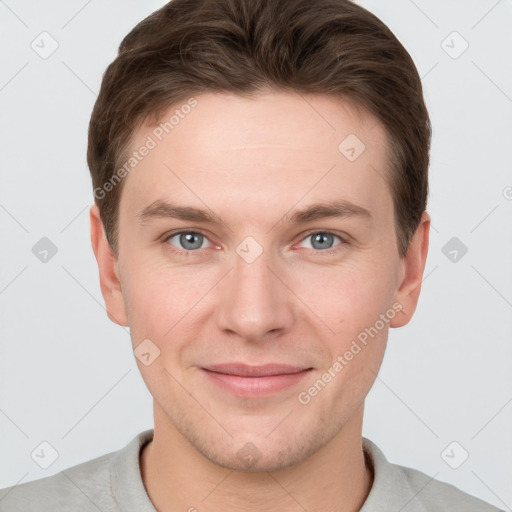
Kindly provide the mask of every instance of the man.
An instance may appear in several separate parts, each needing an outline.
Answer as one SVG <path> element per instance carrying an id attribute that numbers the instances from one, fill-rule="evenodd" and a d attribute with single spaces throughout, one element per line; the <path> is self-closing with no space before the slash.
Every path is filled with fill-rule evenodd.
<path id="1" fill-rule="evenodd" d="M 141 433 L 125 448 L 40 480 L 5 489 L 0 497 L 2 510 L 203 511 L 235 510 L 382 511 L 498 510 L 484 502 L 416 470 L 390 464 L 376 445 L 362 436 L 364 401 L 383 361 L 389 328 L 406 325 L 417 305 L 428 248 L 430 220 L 427 207 L 430 124 L 417 71 L 408 53 L 384 24 L 366 10 L 346 0 L 174 0 L 136 26 L 121 43 L 118 56 L 108 68 L 90 122 L 88 156 L 96 203 L 90 209 L 91 239 L 109 319 L 129 328 L 138 365 L 154 401 L 154 429 Z"/>

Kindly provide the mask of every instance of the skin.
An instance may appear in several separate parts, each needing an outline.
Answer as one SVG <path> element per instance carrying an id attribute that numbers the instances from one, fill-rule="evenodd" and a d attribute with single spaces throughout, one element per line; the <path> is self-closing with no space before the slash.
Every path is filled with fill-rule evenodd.
<path id="1" fill-rule="evenodd" d="M 130 329 L 133 348 L 149 337 L 161 353 L 149 366 L 136 361 L 154 400 L 154 439 L 140 454 L 142 478 L 150 498 L 160 512 L 175 510 L 359 511 L 371 488 L 373 473 L 366 465 L 362 449 L 363 403 L 376 377 L 384 355 L 389 328 L 407 324 L 416 308 L 427 255 L 430 218 L 425 211 L 404 259 L 398 253 L 391 192 L 385 179 L 389 175 L 384 127 L 369 113 L 330 96 L 267 91 L 251 99 L 216 93 L 197 95 L 198 105 L 126 176 L 119 209 L 119 256 L 116 260 L 107 242 L 96 205 L 90 211 L 92 245 L 98 263 L 102 293 L 110 319 Z M 254 365 L 278 362 L 313 368 L 299 383 L 272 396 L 252 398 L 236 396 L 214 385 L 200 368 L 206 365 L 236 361 Z M 353 340 L 395 304 L 402 308 L 307 405 L 299 403 L 297 394 L 310 388 L 350 347 Z M 136 215 L 157 198 L 209 210 L 223 219 L 222 225 L 157 217 L 140 224 Z M 358 216 L 320 219 L 292 226 L 284 216 L 312 204 L 331 200 L 343 200 L 370 210 L 371 219 Z M 355 161 L 348 160 L 337 147 L 350 134 L 355 134 L 367 147 Z M 248 235 L 254 238 L 264 252 L 249 264 L 235 250 Z M 206 235 L 199 249 L 192 249 L 170 231 L 183 229 Z M 261 457 L 249 467 L 236 453 L 249 442 L 256 447 Z M 132 148 L 139 148 L 155 127 L 144 125 L 133 135 Z M 336 235 L 316 246 L 312 230 Z M 175 109 L 174 105 L 162 119 L 168 119 Z"/>

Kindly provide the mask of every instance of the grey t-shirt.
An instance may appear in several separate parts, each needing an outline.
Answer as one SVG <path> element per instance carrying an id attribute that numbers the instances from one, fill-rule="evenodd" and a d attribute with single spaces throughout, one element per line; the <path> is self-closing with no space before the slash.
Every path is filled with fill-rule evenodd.
<path id="1" fill-rule="evenodd" d="M 0 512 L 99 512 L 156 512 L 146 492 L 140 473 L 139 456 L 142 447 L 152 439 L 154 433 L 152 429 L 140 433 L 124 448 L 72 467 L 51 476 L 0 490 Z M 374 481 L 370 492 L 360 512 L 495 512 L 500 510 L 446 483 L 440 482 L 417 470 L 389 463 L 378 447 L 368 439 L 363 437 L 363 447 L 367 461 L 373 466 Z"/>

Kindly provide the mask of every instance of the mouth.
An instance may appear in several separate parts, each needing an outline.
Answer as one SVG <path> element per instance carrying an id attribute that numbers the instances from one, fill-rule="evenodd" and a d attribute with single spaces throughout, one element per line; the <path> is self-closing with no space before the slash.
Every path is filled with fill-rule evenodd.
<path id="1" fill-rule="evenodd" d="M 307 368 L 303 366 L 276 364 L 270 364 L 258 366 L 252 366 L 241 363 L 230 363 L 226 364 L 212 365 L 201 369 L 210 382 L 214 383 L 217 387 L 221 389 L 237 396 L 250 397 L 261 397 L 274 395 L 297 384 L 307 375 L 312 371 L 312 368 Z"/>

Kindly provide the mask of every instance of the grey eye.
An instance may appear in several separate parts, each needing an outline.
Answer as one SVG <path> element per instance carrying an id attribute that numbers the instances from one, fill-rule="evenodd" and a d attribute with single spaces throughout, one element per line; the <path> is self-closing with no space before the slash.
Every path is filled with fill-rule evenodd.
<path id="1" fill-rule="evenodd" d="M 172 243 L 171 241 L 178 237 L 178 245 L 174 244 L 180 249 L 194 251 L 194 250 L 203 248 L 203 242 L 207 241 L 206 236 L 196 232 L 191 231 L 178 233 L 169 237 L 168 241 Z"/>
<path id="2" fill-rule="evenodd" d="M 333 246 L 333 242 L 335 238 L 341 241 L 341 238 L 331 233 L 327 232 L 318 232 L 309 234 L 302 242 L 306 241 L 311 240 L 311 247 L 307 247 L 318 250 L 322 250 L 331 249 Z"/>

